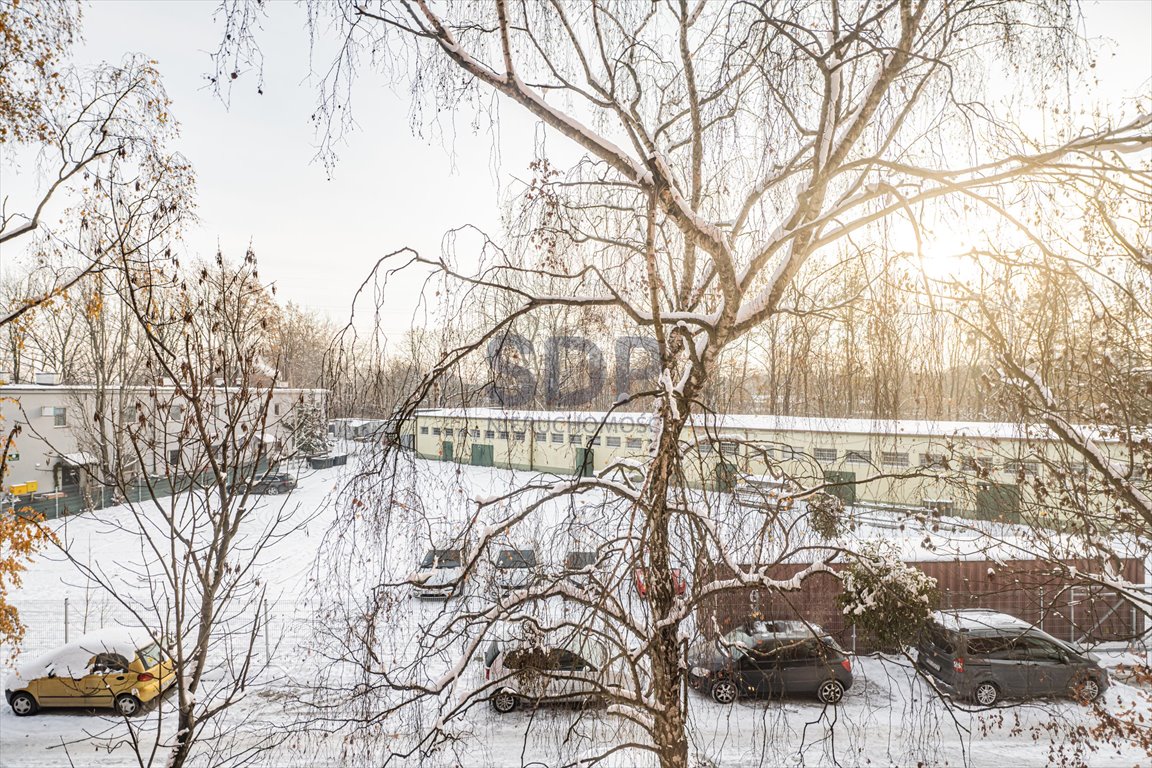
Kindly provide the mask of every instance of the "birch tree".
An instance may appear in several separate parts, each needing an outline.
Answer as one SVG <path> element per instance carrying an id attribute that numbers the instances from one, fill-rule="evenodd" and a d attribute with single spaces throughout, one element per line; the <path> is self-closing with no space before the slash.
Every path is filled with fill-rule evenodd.
<path id="1" fill-rule="evenodd" d="M 402 422 L 445 380 L 531 316 L 557 308 L 592 309 L 640 329 L 658 348 L 660 383 L 619 403 L 650 413 L 652 446 L 636 483 L 615 483 L 604 476 L 530 485 L 481 504 L 480 552 L 493 543 L 492 531 L 527 523 L 547 499 L 599 490 L 615 501 L 606 508 L 630 521 L 627 534 L 609 547 L 623 564 L 598 598 L 563 587 L 541 588 L 484 612 L 454 618 L 486 627 L 550 596 L 572 601 L 623 632 L 612 647 L 633 663 L 630 687 L 606 692 L 616 710 L 644 734 L 625 745 L 654 754 L 662 766 L 688 766 L 692 759 L 682 694 L 683 654 L 695 607 L 706 597 L 753 585 L 776 594 L 825 569 L 829 553 L 788 583 L 739 566 L 781 521 L 768 517 L 733 541 L 721 534 L 716 509 L 687 493 L 683 480 L 692 474 L 683 437 L 707 411 L 706 392 L 726 351 L 754 330 L 821 306 L 825 297 L 805 291 L 809 278 L 831 269 L 864 243 L 883 243 L 884 226 L 907 227 L 919 242 L 925 219 L 995 220 L 1036 240 L 1076 224 L 1030 203 L 1038 190 L 1058 190 L 1070 203 L 1089 204 L 1093 180 L 1112 180 L 1117 189 L 1146 182 L 1148 172 L 1135 160 L 1152 142 L 1148 110 L 1115 121 L 1063 111 L 1060 90 L 1080 76 L 1085 60 L 1072 4 L 930 0 L 806 3 L 610 2 L 426 2 L 422 0 L 366 0 L 310 6 L 315 31 L 341 45 L 320 92 L 317 110 L 328 160 L 354 122 L 349 97 L 356 74 L 368 68 L 410 89 L 412 124 L 442 131 L 441 114 L 471 109 L 478 126 L 498 125 L 502 110 L 522 110 L 579 158 L 563 168 L 541 151 L 522 198 L 524 214 L 510 222 L 499 247 L 486 247 L 467 263 L 405 250 L 385 259 L 380 275 L 402 262 L 439 273 L 442 283 L 489 307 L 511 296 L 509 311 L 452 348 L 406 398 L 397 414 Z M 369 721 L 455 691 L 463 670 L 456 665 L 430 682 L 365 662 L 364 679 L 392 690 L 392 703 Z M 400 583 L 384 578 L 351 619 L 355 636 L 368 639 Z M 611 598 L 635 567 L 650 575 L 651 592 L 642 614 L 613 611 Z M 672 572 L 675 562 L 724 564 L 733 576 L 674 593 Z M 426 754 L 452 739 L 444 722 L 458 711 L 447 706 L 411 748 Z M 251 37 L 230 26 L 226 61 L 258 61 Z M 379 475 L 390 483 L 409 475 L 400 457 L 388 456 Z M 251 20 L 251 5 L 227 3 L 228 19 Z M 422 638 L 429 655 L 449 653 L 430 629 Z M 395 507 L 371 519 L 386 529 L 406 513 Z M 1020 87 L 1008 95 L 995 87 L 1007 71 Z M 1045 218 L 1044 233 L 1026 224 L 1031 215 Z M 723 436 L 704 429 L 701 440 L 719 443 Z M 794 541 L 768 557 L 786 557 Z"/>

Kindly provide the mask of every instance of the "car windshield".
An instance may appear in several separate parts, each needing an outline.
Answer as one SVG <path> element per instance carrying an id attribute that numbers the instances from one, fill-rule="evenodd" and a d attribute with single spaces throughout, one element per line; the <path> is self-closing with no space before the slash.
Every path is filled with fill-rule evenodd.
<path id="1" fill-rule="evenodd" d="M 531 549 L 520 550 L 512 549 L 504 549 L 499 552 L 496 564 L 498 568 L 530 568 L 535 567 L 536 563 L 535 551 Z"/>
<path id="2" fill-rule="evenodd" d="M 500 645 L 494 638 L 489 644 L 486 649 L 484 657 L 484 667 L 491 667 L 500 652 Z"/>
<path id="3" fill-rule="evenodd" d="M 420 566 L 422 569 L 441 568 L 456 568 L 460 567 L 460 551 L 455 549 L 433 549 L 426 554 Z"/>
<path id="4" fill-rule="evenodd" d="M 596 553 L 591 551 L 572 551 L 567 554 L 565 561 L 565 568 L 569 570 L 579 570 L 595 565 L 597 558 Z"/>
<path id="5" fill-rule="evenodd" d="M 717 641 L 718 648 L 724 653 L 737 660 L 743 657 L 754 644 L 754 638 L 742 629 L 737 629 L 732 631 Z"/>
<path id="6" fill-rule="evenodd" d="M 164 660 L 164 653 L 160 646 L 155 643 L 151 644 L 138 650 L 136 654 L 146 670 L 154 667 Z"/>
<path id="7" fill-rule="evenodd" d="M 827 635 L 820 637 L 820 642 L 824 645 L 842 654 L 846 653 L 844 649 L 838 643 L 833 637 Z"/>

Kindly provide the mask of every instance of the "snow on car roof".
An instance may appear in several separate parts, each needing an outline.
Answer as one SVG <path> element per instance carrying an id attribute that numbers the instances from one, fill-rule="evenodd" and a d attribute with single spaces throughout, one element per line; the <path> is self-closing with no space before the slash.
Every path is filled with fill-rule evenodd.
<path id="1" fill-rule="evenodd" d="M 959 609 L 955 610 L 934 612 L 933 617 L 936 622 L 947 629 L 954 631 L 966 631 L 994 629 L 1030 629 L 1033 625 L 1017 617 L 1003 613 L 986 609 Z"/>
<path id="2" fill-rule="evenodd" d="M 143 628 L 109 627 L 86 634 L 74 641 L 26 662 L 20 663 L 5 684 L 5 689 L 13 689 L 22 683 L 51 674 L 62 677 L 80 678 L 87 674 L 88 662 L 98 653 L 117 653 L 130 660 L 134 658 L 137 651 L 153 643 L 152 635 Z"/>

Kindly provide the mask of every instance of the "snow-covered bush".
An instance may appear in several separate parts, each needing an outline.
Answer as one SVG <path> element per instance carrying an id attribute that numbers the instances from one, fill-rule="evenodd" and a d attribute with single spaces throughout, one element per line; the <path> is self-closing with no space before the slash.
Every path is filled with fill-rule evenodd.
<path id="1" fill-rule="evenodd" d="M 846 530 L 843 501 L 839 498 L 830 494 L 821 492 L 813 495 L 806 501 L 809 514 L 809 525 L 812 531 L 824 539 L 829 540 L 839 538 Z"/>
<path id="2" fill-rule="evenodd" d="M 837 602 L 849 622 L 873 636 L 881 647 L 896 649 L 913 642 L 928 620 L 938 601 L 938 592 L 936 579 L 901 561 L 894 546 L 886 542 L 867 543 L 846 568 L 840 572 L 843 590 Z"/>

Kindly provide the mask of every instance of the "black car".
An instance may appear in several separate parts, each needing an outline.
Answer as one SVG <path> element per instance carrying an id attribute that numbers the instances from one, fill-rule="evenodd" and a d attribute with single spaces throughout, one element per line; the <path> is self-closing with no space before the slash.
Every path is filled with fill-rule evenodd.
<path id="1" fill-rule="evenodd" d="M 252 494 L 261 494 L 276 495 L 286 493 L 297 488 L 297 481 L 288 474 L 279 473 L 266 475 L 251 482 L 247 481 L 240 481 L 235 488 L 236 492 L 246 491 Z"/>
<path id="2" fill-rule="evenodd" d="M 689 656 L 688 684 L 723 704 L 730 704 L 740 697 L 767 697 L 785 695 L 814 695 L 825 704 L 837 704 L 853 683 L 850 659 L 834 639 L 818 627 L 797 621 L 752 621 L 715 641 L 699 643 Z"/>
<path id="3" fill-rule="evenodd" d="M 1109 686 L 1109 678 L 1096 657 L 1082 649 L 1060 640 L 1014 616 L 985 609 L 967 609 L 936 612 L 918 646 L 917 666 L 934 680 L 937 687 L 946 693 L 990 707 L 1002 698 L 1025 699 L 1044 696 L 1068 696 L 1084 702 L 1095 700 Z"/>

